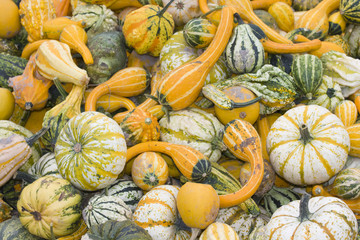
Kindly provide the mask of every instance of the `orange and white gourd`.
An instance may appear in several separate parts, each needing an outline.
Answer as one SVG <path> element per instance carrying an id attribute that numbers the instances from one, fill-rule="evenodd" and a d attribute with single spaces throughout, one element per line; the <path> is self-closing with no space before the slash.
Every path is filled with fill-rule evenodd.
<path id="1" fill-rule="evenodd" d="M 344 100 L 337 105 L 334 112 L 337 117 L 342 121 L 346 128 L 354 124 L 357 118 L 358 114 L 357 108 L 354 102 L 350 100 Z"/>
<path id="2" fill-rule="evenodd" d="M 360 157 L 360 124 L 354 124 L 349 127 L 346 128 L 347 132 L 349 133 L 350 141 L 350 148 L 349 155 L 355 157 Z"/>
<path id="3" fill-rule="evenodd" d="M 299 106 L 291 109 L 277 119 L 272 126 L 268 135 L 267 142 L 267 150 L 270 157 L 270 161 L 276 172 L 278 174 L 286 180 L 297 185 L 306 185 L 322 183 L 328 180 L 342 169 L 346 162 L 350 146 L 350 140 L 349 135 L 340 119 L 323 107 L 315 105 L 309 105 L 307 106 Z"/>

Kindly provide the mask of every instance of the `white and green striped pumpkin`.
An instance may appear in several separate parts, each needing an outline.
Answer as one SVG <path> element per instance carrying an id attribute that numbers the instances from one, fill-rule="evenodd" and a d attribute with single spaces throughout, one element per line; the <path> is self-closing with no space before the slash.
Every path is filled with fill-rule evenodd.
<path id="1" fill-rule="evenodd" d="M 345 199 L 358 199 L 360 196 L 360 168 L 348 168 L 339 172 L 336 177 L 333 183 L 330 187 L 331 189 L 330 193 L 338 197 Z"/>
<path id="2" fill-rule="evenodd" d="M 256 227 L 264 226 L 267 222 L 260 216 L 262 215 L 257 216 L 247 213 L 243 210 L 242 210 L 240 206 L 233 206 L 235 207 L 226 208 L 222 208 L 220 209 L 216 219 L 215 222 L 223 223 L 227 224 L 232 227 L 240 238 L 242 240 L 247 240 L 252 230 Z"/>
<path id="3" fill-rule="evenodd" d="M 295 107 L 289 110 L 283 115 L 278 118 L 271 127 L 267 139 L 266 147 L 269 155 L 271 164 L 276 172 L 287 181 L 296 185 L 306 185 L 319 184 L 327 181 L 341 170 L 346 162 L 350 146 L 350 140 L 349 135 L 340 119 L 335 115 L 325 108 L 317 105 L 310 105 Z"/>
<path id="4" fill-rule="evenodd" d="M 203 153 L 210 161 L 215 162 L 220 159 L 222 151 L 226 150 L 226 148 L 222 142 L 222 132 L 224 127 L 216 117 L 212 114 L 196 108 L 189 108 L 179 111 L 169 111 L 169 122 L 167 118 L 163 118 L 159 121 L 161 134 L 160 137 L 161 141 L 189 146 Z"/>
<path id="5" fill-rule="evenodd" d="M 163 76 L 169 72 L 182 65 L 196 58 L 203 53 L 204 49 L 198 49 L 190 47 L 186 42 L 184 36 L 183 31 L 179 31 L 174 33 L 171 37 L 165 44 L 161 51 L 160 56 L 161 72 Z M 206 78 L 206 84 L 216 82 L 220 80 L 228 78 L 231 74 L 230 70 L 226 66 L 224 57 L 220 57 L 211 70 Z"/>
<path id="6" fill-rule="evenodd" d="M 307 194 L 300 200 L 293 201 L 277 210 L 272 216 L 269 222 L 265 227 L 264 239 L 271 240 L 307 239 L 331 239 L 352 240 L 356 239 L 358 228 L 357 220 L 352 210 L 348 207 L 346 203 L 339 199 L 334 197 L 314 197 L 309 200 L 310 196 Z"/>
<path id="7" fill-rule="evenodd" d="M 170 185 L 161 185 L 163 186 L 158 186 L 152 189 L 143 196 L 139 202 L 135 211 L 133 215 L 133 221 L 148 232 L 154 240 L 163 239 L 167 239 L 171 240 L 176 239 L 177 235 L 184 235 L 183 230 L 179 232 L 177 225 L 176 226 L 177 221 L 178 213 L 176 202 L 177 195 L 180 188 L 178 186 Z"/>
<path id="8" fill-rule="evenodd" d="M 204 48 L 208 46 L 211 42 L 213 38 L 215 35 L 217 28 L 215 24 L 214 24 L 209 20 L 205 18 L 194 18 L 187 22 L 183 29 L 184 38 L 186 42 L 190 47 L 197 48 Z"/>
<path id="9" fill-rule="evenodd" d="M 344 100 L 344 96 L 342 94 L 340 85 L 334 81 L 333 80 L 332 78 L 326 75 L 323 75 L 321 84 L 317 91 L 313 94 L 314 99 L 310 100 L 307 104 L 315 104 L 326 108 L 332 112 L 334 112 L 334 111 L 336 107 L 340 102 Z"/>
<path id="10" fill-rule="evenodd" d="M 211 224 L 201 233 L 199 240 L 238 240 L 240 239 L 237 233 L 236 232 L 232 227 L 225 223 L 217 222 L 215 222 Z"/>
<path id="11" fill-rule="evenodd" d="M 99 194 L 95 194 L 89 201 L 86 207 L 82 210 L 82 215 L 85 222 L 89 229 L 93 225 L 104 223 L 109 220 L 114 220 L 118 221 L 131 220 L 132 216 L 132 212 L 130 209 L 120 197 L 112 196 L 108 196 Z"/>
<path id="12" fill-rule="evenodd" d="M 120 197 L 132 211 L 135 211 L 137 204 L 143 195 L 143 191 L 131 180 L 119 179 L 112 184 L 103 190 L 102 189 L 101 194 L 112 196 Z"/>
<path id="13" fill-rule="evenodd" d="M 263 46 L 258 38 L 254 34 L 252 29 L 249 25 L 245 24 L 240 24 L 234 28 L 233 33 L 225 49 L 224 53 L 226 64 L 233 73 L 238 74 L 250 73 L 255 72 L 263 66 L 265 62 L 265 52 Z"/>
<path id="14" fill-rule="evenodd" d="M 28 173 L 40 177 L 47 175 L 51 175 L 58 178 L 63 178 L 59 172 L 57 164 L 55 158 L 55 154 L 53 153 L 46 153 L 36 162 L 32 165 L 28 171 Z"/>
<path id="15" fill-rule="evenodd" d="M 20 215 L 20 221 L 29 232 L 37 236 L 47 239 L 51 239 L 52 231 L 55 237 L 60 237 L 69 235 L 76 231 L 80 225 L 81 215 L 81 201 L 82 197 L 80 191 L 72 186 L 69 181 L 51 176 L 45 176 L 38 179 L 24 188 L 17 203 L 17 209 Z"/>
<path id="16" fill-rule="evenodd" d="M 313 96 L 320 86 L 322 82 L 323 68 L 322 61 L 317 56 L 310 54 L 304 54 L 300 55 L 296 55 L 292 63 L 291 74 L 293 77 L 295 85 L 299 92 L 308 99 L 312 99 Z"/>
<path id="17" fill-rule="evenodd" d="M 55 146 L 55 157 L 58 165 L 59 171 L 63 177 L 67 179 L 75 186 L 83 190 L 92 191 L 102 189 L 115 182 L 118 176 L 122 171 L 125 165 L 127 148 L 122 130 L 118 124 L 112 119 L 101 113 L 100 112 L 84 112 L 70 119 L 61 131 Z"/>
<path id="18" fill-rule="evenodd" d="M 5 138 L 11 136 L 9 135 L 17 134 L 27 138 L 33 136 L 33 133 L 27 129 L 11 121 L 7 120 L 0 120 L 0 134 L 1 138 Z M 32 152 L 31 156 L 20 168 L 21 171 L 26 171 L 37 161 L 38 161 L 41 155 L 41 149 L 40 142 L 36 141 L 31 148 Z"/>

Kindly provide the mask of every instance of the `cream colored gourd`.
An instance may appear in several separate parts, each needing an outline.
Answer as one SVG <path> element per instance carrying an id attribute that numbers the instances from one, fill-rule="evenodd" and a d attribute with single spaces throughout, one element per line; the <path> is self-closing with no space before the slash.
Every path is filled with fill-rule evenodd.
<path id="1" fill-rule="evenodd" d="M 239 236 L 238 235 L 232 227 L 225 223 L 215 222 L 211 224 L 210 224 L 200 236 L 199 240 L 239 240 Z"/>

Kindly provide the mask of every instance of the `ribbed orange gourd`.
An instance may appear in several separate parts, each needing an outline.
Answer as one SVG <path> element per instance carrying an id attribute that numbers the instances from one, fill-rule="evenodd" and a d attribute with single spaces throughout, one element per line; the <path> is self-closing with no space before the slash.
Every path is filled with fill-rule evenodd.
<path id="1" fill-rule="evenodd" d="M 334 112 L 337 117 L 342 121 L 345 127 L 348 127 L 354 124 L 357 118 L 358 114 L 358 112 L 356 106 L 354 102 L 350 100 L 346 100 L 344 101 L 343 101 L 337 105 Z"/>
<path id="2" fill-rule="evenodd" d="M 32 111 L 36 110 L 40 110 L 44 108 L 48 100 L 49 96 L 48 89 L 53 85 L 53 81 L 47 79 L 40 76 L 36 74 L 35 53 L 30 58 L 22 75 L 17 76 L 9 79 L 9 85 L 13 87 L 13 93 L 15 98 L 15 102 L 23 109 Z"/>
<path id="3" fill-rule="evenodd" d="M 346 128 L 347 132 L 349 133 L 350 141 L 350 148 L 349 155 L 352 156 L 356 157 L 360 157 L 360 124 L 354 124 Z"/>
<path id="4" fill-rule="evenodd" d="M 207 49 L 197 58 L 173 70 L 164 76 L 159 84 L 155 97 L 160 104 L 172 110 L 181 110 L 191 105 L 197 98 L 205 82 L 206 77 L 223 52 L 232 33 L 233 21 L 233 10 L 229 7 L 225 6 L 222 10 L 221 19 L 215 37 Z"/>
<path id="5" fill-rule="evenodd" d="M 68 44 L 71 49 L 77 52 L 82 56 L 85 63 L 86 64 L 93 64 L 94 62 L 92 55 L 86 44 L 88 40 L 87 34 L 83 28 L 77 25 L 74 24 L 64 27 L 60 35 L 60 42 L 62 42 Z"/>
<path id="6" fill-rule="evenodd" d="M 53 0 L 53 2 L 56 14 L 56 17 L 60 17 L 67 16 L 69 14 L 71 7 L 70 0 Z"/>
<path id="7" fill-rule="evenodd" d="M 138 95 L 144 92 L 148 85 L 150 76 L 144 68 L 136 67 L 129 67 L 119 71 L 113 75 L 110 79 L 94 88 L 90 93 L 86 100 L 85 105 L 85 111 L 96 111 L 96 103 L 99 98 L 104 95 L 109 94 L 114 94 L 118 96 L 125 97 L 130 97 Z"/>
<path id="8" fill-rule="evenodd" d="M 248 181 L 241 189 L 234 193 L 225 195 L 220 195 L 220 207 L 223 208 L 235 206 L 248 199 L 256 192 L 260 185 L 263 178 L 264 172 L 264 164 L 262 156 L 262 148 L 259 136 L 255 129 L 249 122 L 239 119 L 235 119 L 227 124 L 225 127 L 223 139 L 224 144 L 227 146 L 231 153 L 235 155 L 236 157 L 244 160 L 250 162 L 251 166 L 252 174 Z"/>

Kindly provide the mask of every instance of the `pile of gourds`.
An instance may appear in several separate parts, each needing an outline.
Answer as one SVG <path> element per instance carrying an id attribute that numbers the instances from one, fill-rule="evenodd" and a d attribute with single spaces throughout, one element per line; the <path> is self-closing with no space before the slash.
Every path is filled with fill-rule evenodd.
<path id="1" fill-rule="evenodd" d="M 0 103 L 0 188 L 0 239 L 54 239 L 65 240 L 108 239 L 199 240 L 214 239 L 223 240 L 246 239 L 255 240 L 280 239 L 358 239 L 360 212 L 360 124 L 357 117 L 360 110 L 360 3 L 354 0 L 197 0 L 0 0 L 1 9 L 7 10 L 0 18 Z"/>

